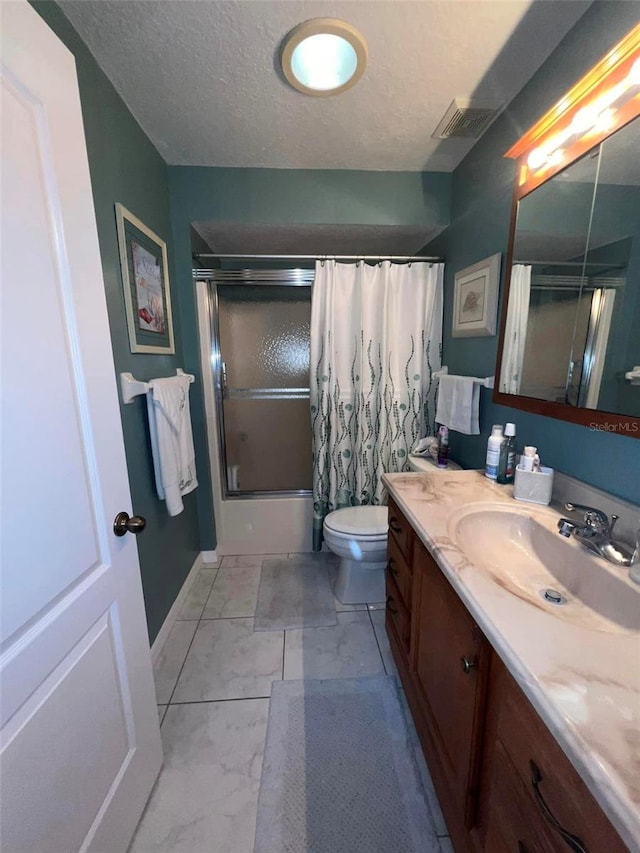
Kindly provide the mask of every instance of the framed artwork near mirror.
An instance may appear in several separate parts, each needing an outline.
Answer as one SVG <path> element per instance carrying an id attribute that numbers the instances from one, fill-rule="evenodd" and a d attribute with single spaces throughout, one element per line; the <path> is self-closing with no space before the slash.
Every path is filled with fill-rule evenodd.
<path id="1" fill-rule="evenodd" d="M 460 271 L 455 274 L 454 305 L 452 325 L 452 337 L 471 337 L 495 335 L 498 293 L 500 276 L 501 253 L 497 253 Z"/>
<path id="2" fill-rule="evenodd" d="M 640 23 L 619 43 L 505 154 L 517 160 L 509 249 L 504 269 L 505 295 L 501 320 L 494 402 L 640 438 L 640 388 L 627 377 L 640 360 Z"/>

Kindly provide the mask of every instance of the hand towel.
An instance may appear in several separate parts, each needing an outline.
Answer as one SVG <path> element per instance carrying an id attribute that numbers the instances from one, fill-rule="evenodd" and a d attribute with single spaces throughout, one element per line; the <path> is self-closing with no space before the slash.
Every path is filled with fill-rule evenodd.
<path id="1" fill-rule="evenodd" d="M 186 375 L 152 380 L 149 384 L 151 389 L 147 396 L 147 401 L 153 461 L 157 493 L 159 498 L 166 501 L 167 510 L 170 516 L 178 515 L 184 509 L 182 496 L 194 490 L 198 484 L 196 476 L 195 459 L 188 397 L 190 380 Z"/>
<path id="2" fill-rule="evenodd" d="M 475 377 L 467 377 L 448 375 L 443 375 L 439 380 L 436 422 L 445 426 L 452 430 L 469 435 L 479 434 L 479 404 L 480 386 Z"/>
<path id="3" fill-rule="evenodd" d="M 418 440 L 410 455 L 418 457 L 428 457 L 437 458 L 438 443 L 438 439 L 432 436 L 428 436 Z"/>

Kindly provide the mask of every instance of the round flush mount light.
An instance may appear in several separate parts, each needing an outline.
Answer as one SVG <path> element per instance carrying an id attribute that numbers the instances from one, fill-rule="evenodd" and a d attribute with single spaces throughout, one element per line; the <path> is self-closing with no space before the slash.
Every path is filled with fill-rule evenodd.
<path id="1" fill-rule="evenodd" d="M 287 34 L 281 50 L 281 65 L 287 81 L 300 92 L 314 96 L 325 96 L 338 94 L 352 87 L 360 78 L 364 72 L 367 60 L 367 46 L 363 37 L 351 24 L 332 18 L 318 18 L 301 23 Z"/>

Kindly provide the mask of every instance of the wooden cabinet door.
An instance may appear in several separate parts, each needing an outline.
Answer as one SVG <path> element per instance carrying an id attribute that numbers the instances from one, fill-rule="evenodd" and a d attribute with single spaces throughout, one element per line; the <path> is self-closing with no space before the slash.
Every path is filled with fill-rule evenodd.
<path id="1" fill-rule="evenodd" d="M 478 767 L 479 735 L 484 707 L 484 696 L 490 649 L 480 630 L 431 556 L 420 542 L 415 542 L 414 573 L 419 572 L 418 601 L 414 602 L 416 635 L 412 658 L 413 679 L 420 697 L 428 727 L 447 785 L 449 798 L 453 799 L 458 814 L 464 815 L 465 825 L 471 826 L 475 803 L 475 785 Z"/>
<path id="2" fill-rule="evenodd" d="M 623 853 L 626 847 L 542 720 L 503 663 L 496 658 L 492 664 L 489 692 L 490 698 L 485 737 L 481 801 L 478 813 L 478 829 L 487 853 L 516 850 L 516 840 L 528 851 L 563 853 L 571 849 L 566 840 L 569 834 L 574 837 L 575 847 L 593 853 Z"/>

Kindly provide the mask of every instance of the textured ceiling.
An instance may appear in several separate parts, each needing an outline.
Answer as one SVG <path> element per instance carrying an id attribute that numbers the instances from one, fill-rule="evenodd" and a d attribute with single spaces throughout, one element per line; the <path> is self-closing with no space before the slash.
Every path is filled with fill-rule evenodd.
<path id="1" fill-rule="evenodd" d="M 59 3 L 160 153 L 170 164 L 245 167 L 452 171 L 473 145 L 469 140 L 435 140 L 430 137 L 454 97 L 475 95 L 502 107 L 513 98 L 589 5 L 589 0 L 342 0 L 336 3 L 319 0 L 111 0 L 63 0 Z M 277 64 L 278 50 L 284 36 L 296 24 L 312 17 L 337 16 L 355 25 L 367 39 L 370 60 L 363 79 L 352 89 L 336 97 L 310 98 L 288 87 Z"/>
<path id="2" fill-rule="evenodd" d="M 229 223 L 207 222 L 196 222 L 192 225 L 215 254 L 299 254 L 312 256 L 326 254 L 354 254 L 365 255 L 406 254 L 411 255 L 417 253 L 441 231 L 443 227 L 411 226 L 348 225 L 302 225 L 290 224 L 279 226 L 266 225 L 250 226 Z"/>

